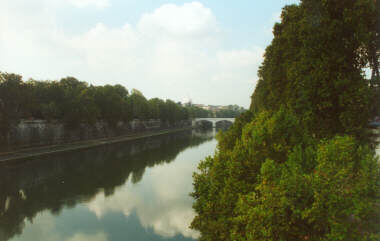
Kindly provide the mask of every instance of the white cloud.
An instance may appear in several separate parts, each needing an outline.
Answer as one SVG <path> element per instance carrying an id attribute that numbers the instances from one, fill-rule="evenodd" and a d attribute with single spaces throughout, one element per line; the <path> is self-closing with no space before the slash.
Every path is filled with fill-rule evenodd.
<path id="1" fill-rule="evenodd" d="M 211 10 L 198 2 L 186 3 L 182 5 L 167 4 L 141 16 L 137 24 L 133 25 L 127 23 L 119 27 L 111 27 L 101 23 L 94 24 L 92 28 L 85 32 L 73 35 L 62 31 L 54 14 L 62 4 L 62 0 L 53 0 L 49 4 L 38 0 L 34 3 L 39 6 L 32 11 L 21 3 L 29 1 L 15 0 L 3 5 L 0 12 L 0 71 L 21 73 L 26 78 L 32 77 L 38 79 L 57 79 L 70 75 L 95 84 L 122 84 L 129 88 L 138 88 L 148 97 L 170 98 L 178 101 L 189 96 L 195 103 L 216 104 L 239 104 L 247 107 L 255 84 L 257 67 L 262 57 L 262 50 L 257 48 L 230 50 L 223 48 L 224 34 Z M 78 6 L 105 6 L 106 1 L 75 0 Z M 228 91 L 232 95 L 225 95 Z"/>
<path id="2" fill-rule="evenodd" d="M 134 211 L 136 212 L 140 222 L 144 228 L 151 228 L 158 235 L 165 237 L 172 237 L 179 234 L 183 235 L 185 237 L 191 237 L 195 239 L 199 237 L 199 233 L 196 231 L 189 228 L 191 222 L 195 215 L 194 211 L 191 207 L 191 201 L 188 197 L 189 192 L 185 193 L 181 192 L 181 189 L 170 187 L 173 190 L 177 192 L 169 202 L 166 197 L 158 196 L 153 187 L 148 191 L 153 192 L 148 197 L 141 193 L 141 190 L 135 190 L 130 187 L 117 190 L 114 195 L 106 198 L 103 193 L 98 194 L 88 205 L 89 210 L 92 211 L 100 220 L 106 214 L 113 211 L 113 212 L 123 213 L 126 218 Z M 160 186 L 161 189 L 169 187 L 164 186 Z"/>
<path id="3" fill-rule="evenodd" d="M 11 240 L 16 241 L 45 240 L 54 241 L 81 241 L 85 240 L 100 241 L 108 241 L 106 234 L 102 231 L 92 234 L 85 234 L 80 232 L 74 233 L 69 237 L 64 237 L 60 231 L 56 221 L 56 217 L 48 211 L 44 211 L 39 213 L 34 217 L 32 222 L 25 220 L 25 225 L 23 228 L 22 234 L 15 237 Z"/>
<path id="4" fill-rule="evenodd" d="M 158 165 L 153 168 L 147 168 L 143 178 L 138 184 L 134 185 L 129 181 L 121 188 L 117 189 L 113 195 L 106 197 L 103 193 L 99 193 L 91 202 L 87 204 L 88 208 L 100 219 L 109 212 L 116 212 L 123 213 L 127 218 L 132 212 L 136 212 L 138 218 L 141 224 L 144 228 L 151 229 L 158 235 L 165 237 L 173 237 L 178 234 L 195 239 L 199 238 L 199 232 L 195 230 L 190 229 L 189 226 L 195 215 L 192 205 L 193 200 L 189 195 L 192 190 L 192 178 L 186 178 L 178 179 L 179 176 L 190 177 L 197 167 L 199 160 L 210 154 L 210 150 L 214 150 L 216 143 L 216 139 L 202 145 L 195 149 L 190 148 L 180 153 L 176 158 L 175 162 L 170 163 L 170 165 Z"/>
<path id="5" fill-rule="evenodd" d="M 80 8 L 89 7 L 94 7 L 98 9 L 103 9 L 109 6 L 110 5 L 109 0 L 68 0 L 69 3 L 75 6 Z"/>
<path id="6" fill-rule="evenodd" d="M 100 233 L 92 234 L 88 234 L 78 233 L 74 234 L 75 235 L 66 240 L 68 241 L 82 241 L 86 240 L 97 241 L 106 241 L 108 240 L 106 234 L 102 232 L 98 232 Z"/>
<path id="7" fill-rule="evenodd" d="M 225 82 L 229 78 L 236 83 L 235 81 L 241 82 L 252 83 L 255 81 L 251 77 L 255 77 L 257 69 L 262 60 L 262 57 L 264 53 L 263 49 L 257 47 L 255 48 L 242 50 L 220 51 L 217 52 L 217 60 L 220 70 L 217 74 L 214 74 L 213 79 L 219 82 L 224 80 Z"/>
<path id="8" fill-rule="evenodd" d="M 217 26 L 216 20 L 210 9 L 206 8 L 199 2 L 193 2 L 191 3 L 186 3 L 181 6 L 179 6 L 172 4 L 168 4 L 164 5 L 150 13 L 144 14 L 139 22 L 138 27 L 145 33 L 150 34 L 160 32 L 181 36 L 190 37 L 206 36 L 218 29 Z"/>

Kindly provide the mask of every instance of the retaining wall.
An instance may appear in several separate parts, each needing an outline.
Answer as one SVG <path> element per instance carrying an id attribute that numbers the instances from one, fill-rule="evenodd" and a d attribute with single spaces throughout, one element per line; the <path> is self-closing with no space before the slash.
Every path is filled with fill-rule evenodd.
<path id="1" fill-rule="evenodd" d="M 146 120 L 143 121 L 136 119 L 129 122 L 120 122 L 115 126 L 113 127 L 102 121 L 98 121 L 94 125 L 82 124 L 78 127 L 74 129 L 65 127 L 62 123 L 56 121 L 50 122 L 43 120 L 23 120 L 11 128 L 7 138 L 7 149 L 15 149 L 25 147 L 48 145 L 66 143 L 78 141 L 119 136 L 156 130 L 165 129 L 191 127 L 191 120 L 184 120 L 173 123 L 165 122 L 156 119 Z"/>

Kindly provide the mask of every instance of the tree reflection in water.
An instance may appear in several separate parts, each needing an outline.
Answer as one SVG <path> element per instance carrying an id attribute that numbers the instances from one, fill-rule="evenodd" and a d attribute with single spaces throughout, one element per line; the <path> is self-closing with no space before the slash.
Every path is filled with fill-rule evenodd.
<path id="1" fill-rule="evenodd" d="M 167 135 L 147 138 L 130 142 L 107 145 L 92 149 L 64 153 L 49 156 L 28 162 L 21 165 L 0 167 L 0 240 L 8 240 L 14 236 L 22 233 L 26 220 L 32 221 L 38 213 L 44 213 L 48 211 L 56 215 L 60 213 L 62 209 L 75 207 L 79 203 L 87 203 L 94 199 L 99 193 L 104 193 L 105 198 L 113 195 L 116 187 L 121 187 L 130 177 L 131 183 L 138 183 L 142 178 L 147 167 L 151 167 L 172 162 L 180 152 L 189 147 L 194 147 L 212 139 L 212 135 L 200 135 L 191 131 L 186 131 Z"/>

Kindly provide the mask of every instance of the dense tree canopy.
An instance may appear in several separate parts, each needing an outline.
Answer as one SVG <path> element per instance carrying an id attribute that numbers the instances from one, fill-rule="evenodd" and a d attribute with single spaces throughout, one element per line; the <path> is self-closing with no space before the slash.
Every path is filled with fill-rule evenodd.
<path id="1" fill-rule="evenodd" d="M 0 76 L 0 96 L 3 98 L 0 98 L 0 143 L 2 143 L 3 139 L 6 135 L 8 130 L 12 123 L 17 120 L 19 115 L 22 115 L 22 106 L 26 105 L 26 101 L 24 97 L 25 92 L 26 89 L 21 76 L 14 74 L 4 74 Z"/>
<path id="2" fill-rule="evenodd" d="M 214 112 L 192 105 L 183 105 L 170 100 L 162 100 L 158 98 L 146 99 L 140 90 L 132 89 L 131 94 L 124 86 L 116 85 L 94 86 L 73 77 L 69 77 L 63 78 L 59 81 L 39 81 L 31 79 L 24 82 L 21 75 L 0 72 L 0 143 L 4 142 L 11 125 L 17 124 L 20 119 L 43 119 L 51 121 L 61 121 L 68 127 L 73 128 L 78 127 L 82 123 L 91 125 L 100 120 L 106 121 L 111 125 L 115 125 L 120 121 L 129 121 L 133 119 L 159 119 L 173 123 L 177 121 L 191 118 L 206 117 L 235 117 L 246 110 L 235 105 L 231 105 L 224 109 Z"/>
<path id="3" fill-rule="evenodd" d="M 368 122 L 375 114 L 371 105 L 378 90 L 365 73 L 365 69 L 378 65 L 378 46 L 372 45 L 379 34 L 375 26 L 376 12 L 375 0 L 302 0 L 299 5 L 286 6 L 282 11 L 281 22 L 274 25 L 274 40 L 266 49 L 264 61 L 259 70 L 259 81 L 253 94 L 250 110 L 239 117 L 229 131 L 219 136 L 218 150 L 213 157 L 209 157 L 200 163 L 198 172 L 194 174 L 194 208 L 197 213 L 191 226 L 201 232 L 201 240 L 380 240 L 380 197 L 380 187 L 379 164 L 372 144 L 369 140 Z"/>
<path id="4" fill-rule="evenodd" d="M 21 75 L 0 72 L 0 143 L 4 142 L 11 125 L 17 124 L 20 119 L 43 119 L 51 121 L 62 121 L 67 127 L 74 128 L 83 123 L 91 125 L 100 120 L 108 122 L 111 126 L 120 121 L 129 121 L 133 119 L 159 119 L 173 123 L 177 121 L 191 118 L 208 116 L 209 112 L 194 106 L 183 107 L 180 103 L 176 103 L 170 100 L 163 100 L 155 98 L 149 100 L 145 98 L 141 92 L 134 88 L 130 94 L 125 87 L 118 85 L 93 86 L 69 76 L 58 81 L 39 81 L 31 79 L 24 82 Z"/>

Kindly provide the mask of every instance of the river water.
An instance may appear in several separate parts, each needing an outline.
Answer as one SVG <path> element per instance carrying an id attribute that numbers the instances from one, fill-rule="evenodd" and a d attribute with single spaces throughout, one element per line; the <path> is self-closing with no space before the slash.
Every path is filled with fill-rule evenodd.
<path id="1" fill-rule="evenodd" d="M 4 167 L 0 167 L 0 241 L 7 241 L 88 241 L 145 241 L 171 240 L 181 241 L 197 239 L 198 233 L 188 227 L 195 214 L 192 208 L 192 198 L 188 195 L 192 190 L 192 175 L 201 159 L 214 153 L 216 145 L 213 133 L 201 133 L 193 131 L 185 131 L 177 133 L 143 139 L 130 142 L 114 144 L 91 149 L 64 153 L 28 161 L 27 163 Z"/>

